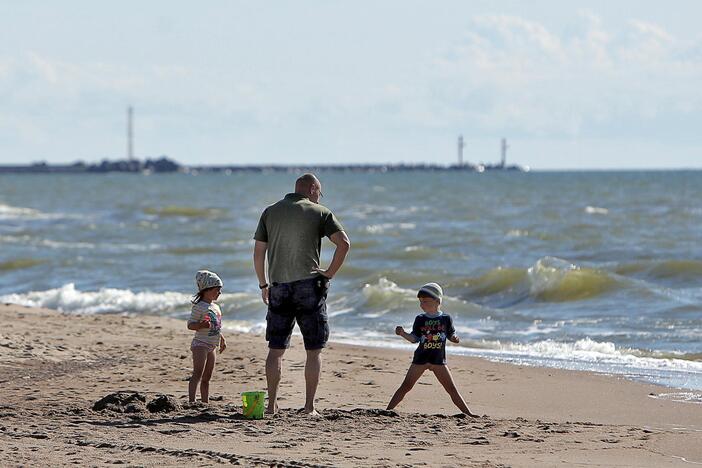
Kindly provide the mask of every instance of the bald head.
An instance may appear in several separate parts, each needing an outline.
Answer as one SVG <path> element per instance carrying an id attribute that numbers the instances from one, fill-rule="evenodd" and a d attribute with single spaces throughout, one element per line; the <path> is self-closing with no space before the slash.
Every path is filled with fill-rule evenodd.
<path id="1" fill-rule="evenodd" d="M 315 175 L 311 173 L 305 173 L 296 180 L 295 188 L 295 192 L 308 198 L 313 202 L 318 203 L 321 192 L 321 183 Z"/>

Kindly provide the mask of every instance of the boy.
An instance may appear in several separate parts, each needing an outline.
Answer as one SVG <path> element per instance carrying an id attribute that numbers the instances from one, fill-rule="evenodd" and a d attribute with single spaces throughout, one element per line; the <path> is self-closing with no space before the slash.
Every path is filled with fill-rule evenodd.
<path id="1" fill-rule="evenodd" d="M 413 343 L 419 343 L 411 365 L 402 384 L 395 393 L 387 407 L 388 411 L 394 409 L 411 389 L 426 370 L 431 370 L 445 389 L 449 394 L 454 404 L 465 414 L 472 417 L 478 417 L 470 411 L 455 385 L 446 362 L 446 355 L 445 351 L 447 338 L 454 343 L 459 343 L 459 338 L 455 335 L 455 331 L 451 317 L 443 313 L 440 309 L 443 292 L 441 287 L 436 283 L 428 283 L 421 287 L 417 294 L 423 314 L 418 315 L 415 319 L 412 329 L 412 333 L 406 333 L 402 326 L 396 327 L 395 333 Z"/>

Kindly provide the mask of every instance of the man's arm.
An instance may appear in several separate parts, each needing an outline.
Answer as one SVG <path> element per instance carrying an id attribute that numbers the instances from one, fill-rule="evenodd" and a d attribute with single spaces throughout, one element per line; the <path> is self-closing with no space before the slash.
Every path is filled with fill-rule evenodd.
<path id="1" fill-rule="evenodd" d="M 254 266 L 258 280 L 259 286 L 266 285 L 267 281 L 265 273 L 265 262 L 267 247 L 267 242 L 264 242 L 256 240 L 255 243 L 253 256 Z M 263 302 L 268 306 L 268 297 L 269 287 L 264 287 L 261 291 Z"/>
<path id="2" fill-rule="evenodd" d="M 335 244 L 336 248 L 331 262 L 329 266 L 326 270 L 317 270 L 323 275 L 331 279 L 336 274 L 343 264 L 350 249 L 350 240 L 344 231 L 338 231 L 330 236 L 329 237 L 330 241 Z"/>

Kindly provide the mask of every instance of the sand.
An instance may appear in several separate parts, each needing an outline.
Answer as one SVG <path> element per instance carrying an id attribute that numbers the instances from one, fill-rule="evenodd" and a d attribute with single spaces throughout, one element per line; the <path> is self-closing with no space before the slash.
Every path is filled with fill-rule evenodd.
<path id="1" fill-rule="evenodd" d="M 304 351 L 300 338 L 294 337 L 292 349 L 286 352 L 279 414 L 258 421 L 244 420 L 241 414 L 241 391 L 265 389 L 264 362 L 267 349 L 262 336 L 228 333 L 228 350 L 220 356 L 210 390 L 215 400 L 207 406 L 184 407 L 191 368 L 189 345 L 192 334 L 182 321 L 160 317 L 118 315 L 83 316 L 0 304 L 0 464 L 4 466 L 120 465 L 135 466 L 201 466 L 238 464 L 245 466 L 630 466 L 642 467 L 693 466 L 702 465 L 702 405 L 653 398 L 671 389 L 595 374 L 499 364 L 480 359 L 450 356 L 448 361 L 458 386 L 473 411 L 484 416 L 474 419 L 460 416 L 432 374 L 426 374 L 393 413 L 383 409 L 402 379 L 411 358 L 411 351 L 333 344 L 323 353 L 324 369 L 318 395 L 319 419 L 297 413 L 304 400 Z M 112 408 L 131 411 L 92 410 L 95 402 L 117 391 L 140 394 L 146 401 Z M 174 411 L 152 413 L 144 406 L 161 394 L 171 395 L 178 406 Z"/>

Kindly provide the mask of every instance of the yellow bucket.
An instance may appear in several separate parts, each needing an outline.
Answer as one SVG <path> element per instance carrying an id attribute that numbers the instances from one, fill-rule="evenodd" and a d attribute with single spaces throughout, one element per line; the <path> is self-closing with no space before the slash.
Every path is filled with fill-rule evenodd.
<path id="1" fill-rule="evenodd" d="M 264 414 L 264 408 L 266 393 L 261 391 L 242 392 L 243 410 L 243 414 L 246 419 L 262 419 Z"/>

